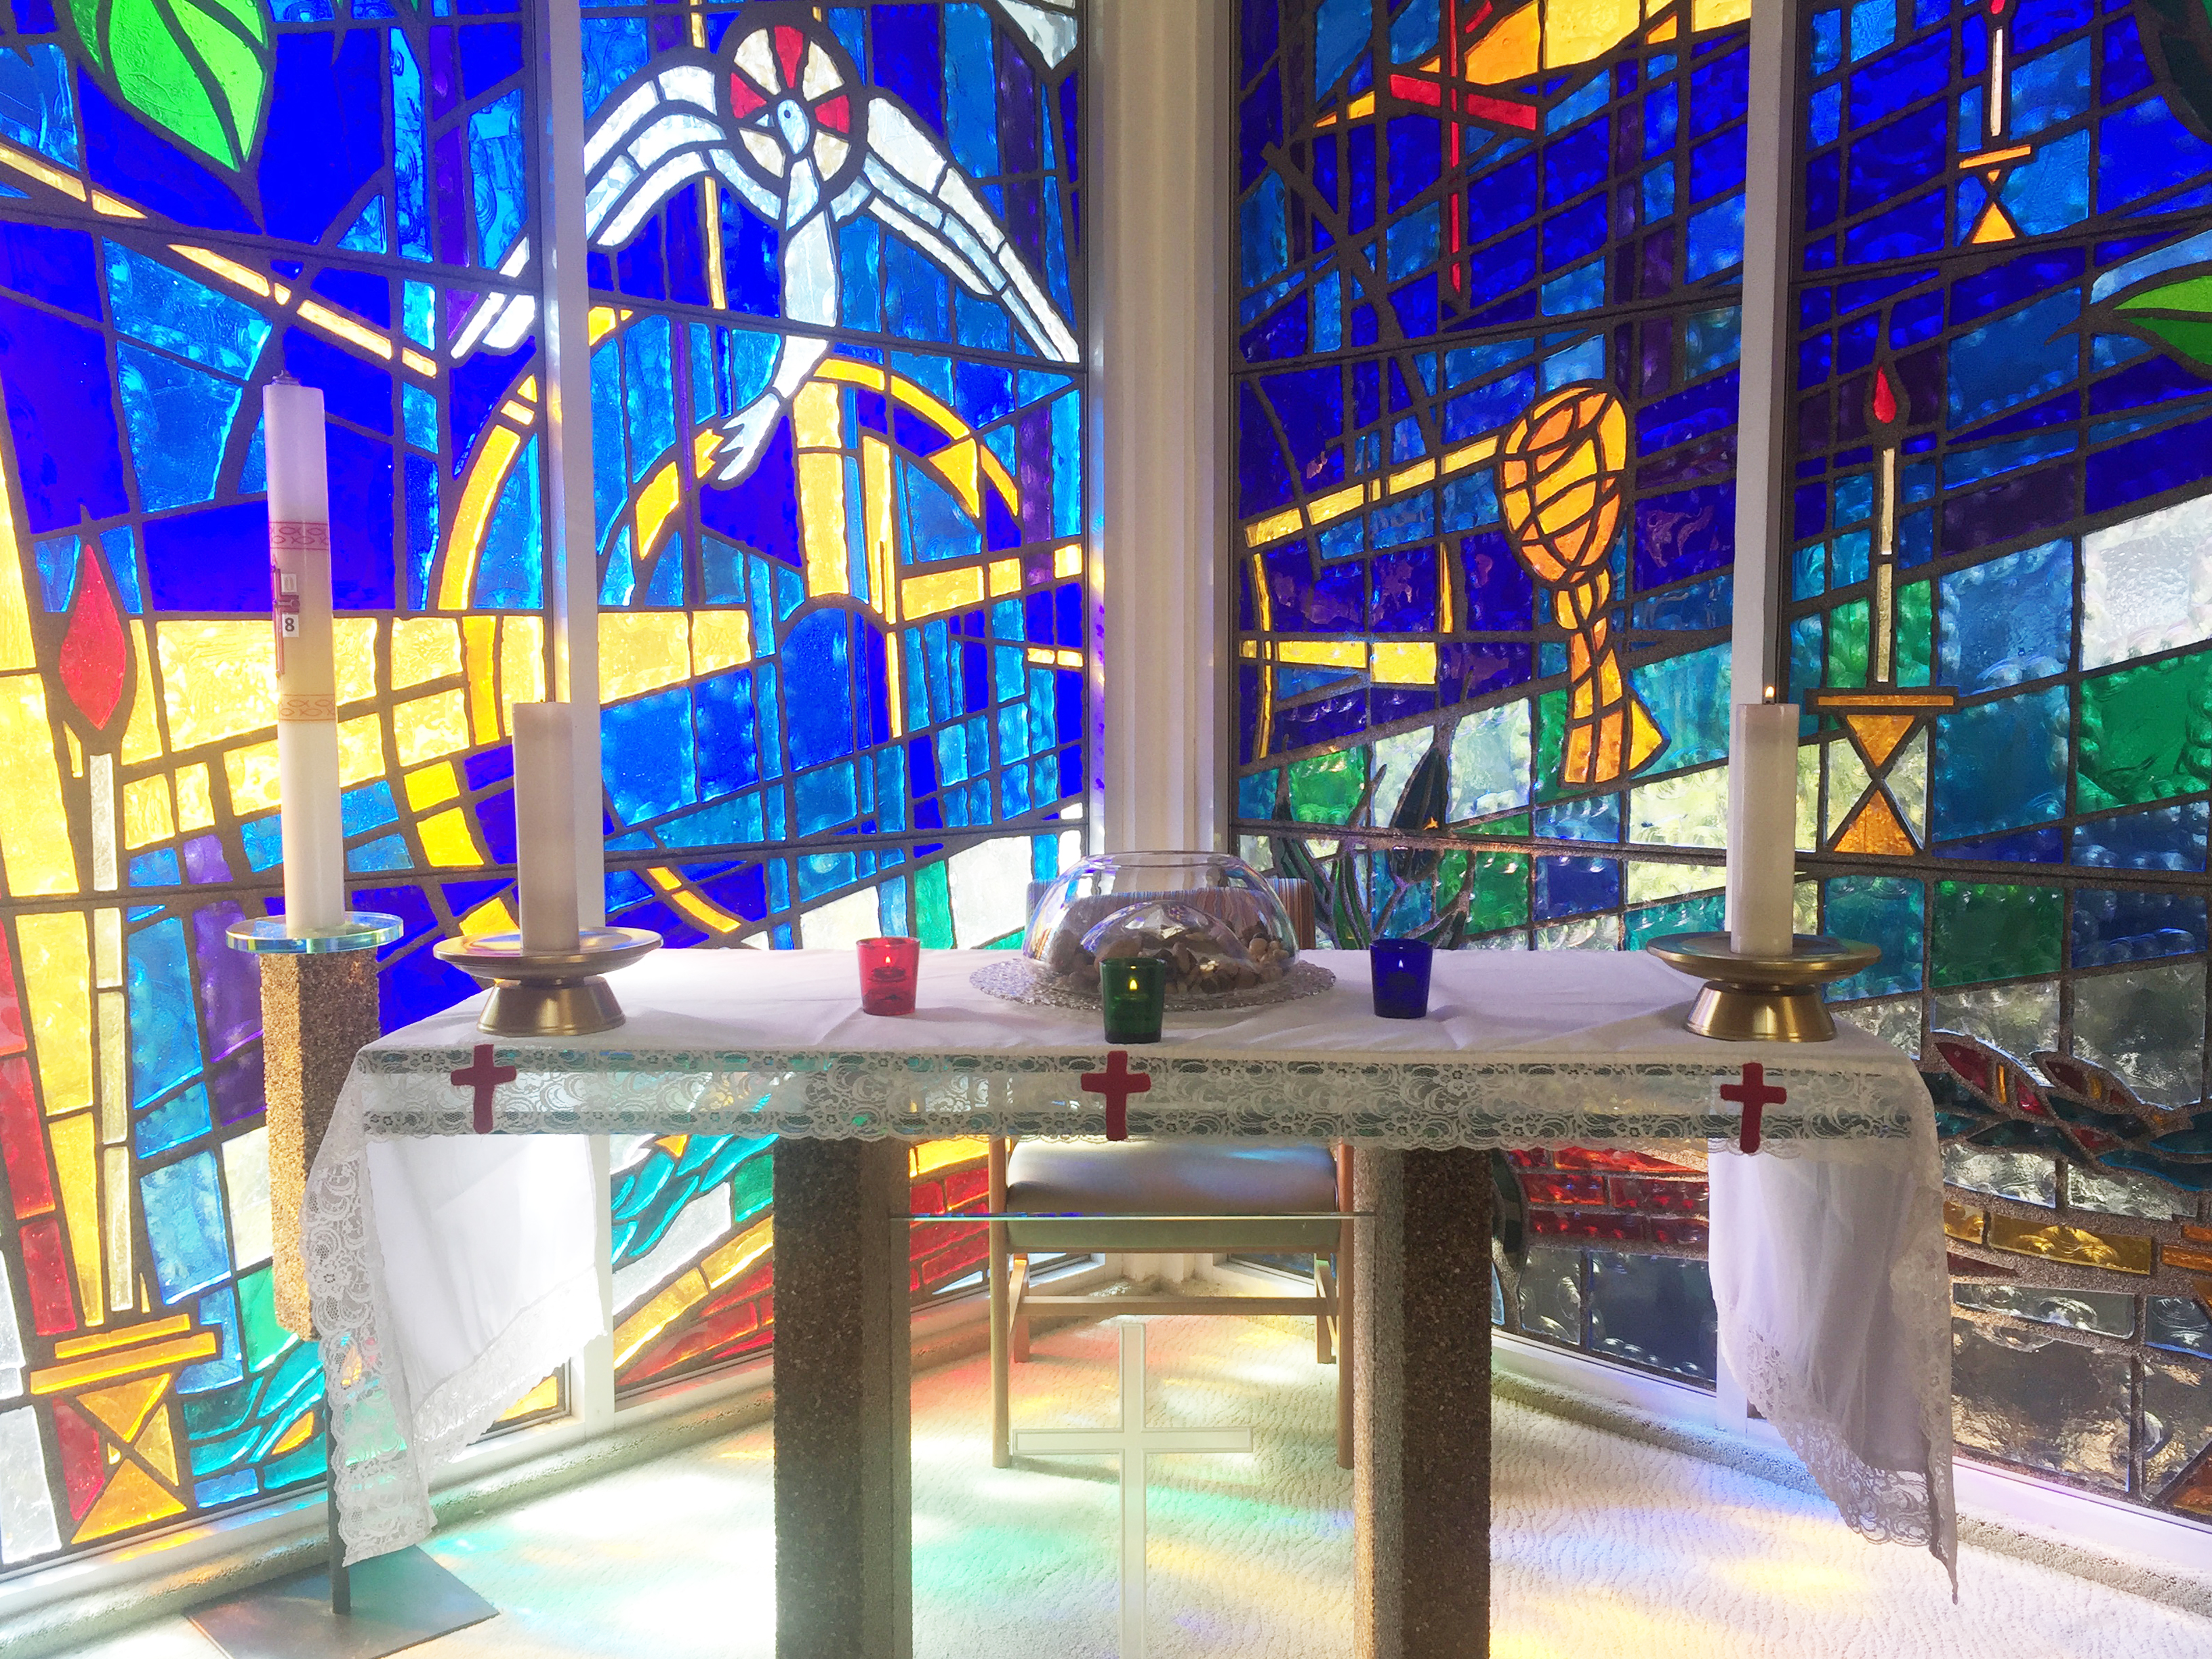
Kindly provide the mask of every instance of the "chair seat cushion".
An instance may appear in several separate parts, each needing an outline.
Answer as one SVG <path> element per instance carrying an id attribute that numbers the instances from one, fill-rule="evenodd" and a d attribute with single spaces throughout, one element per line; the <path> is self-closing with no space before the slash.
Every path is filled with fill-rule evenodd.
<path id="1" fill-rule="evenodd" d="M 1097 1250 L 1333 1252 L 1338 1245 L 1339 1223 L 1269 1220 L 1282 1213 L 1334 1212 L 1337 1208 L 1334 1160 L 1322 1146 L 1244 1146 L 1207 1141 L 1073 1142 L 1030 1140 L 1018 1144 L 1007 1159 L 1007 1209 L 1012 1212 L 1078 1212 L 1066 1220 L 1010 1222 L 1008 1237 L 1014 1248 Z M 1252 1221 L 1206 1222 L 1114 1221 L 1115 1215 L 1161 1214 L 1253 1216 Z"/>

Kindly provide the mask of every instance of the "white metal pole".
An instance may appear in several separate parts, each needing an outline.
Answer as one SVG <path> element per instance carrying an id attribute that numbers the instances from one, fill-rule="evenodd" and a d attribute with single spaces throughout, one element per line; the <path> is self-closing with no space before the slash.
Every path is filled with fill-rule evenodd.
<path id="1" fill-rule="evenodd" d="M 1790 379 L 1787 350 L 1792 334 L 1789 280 L 1795 265 L 1795 186 L 1800 156 L 1799 58 L 1804 0 L 1777 0 L 1751 8 L 1745 205 L 1730 695 L 1735 702 L 1757 702 L 1769 684 L 1783 696 L 1785 654 L 1781 621 L 1789 514 Z"/>
<path id="2" fill-rule="evenodd" d="M 1223 0 L 1115 0 L 1092 7 L 1091 281 L 1091 445 L 1097 480 L 1090 566 L 1094 625 L 1093 707 L 1100 850 L 1218 847 L 1224 834 L 1224 618 L 1219 549 L 1221 438 L 1225 411 L 1226 247 L 1220 157 L 1233 9 Z"/>

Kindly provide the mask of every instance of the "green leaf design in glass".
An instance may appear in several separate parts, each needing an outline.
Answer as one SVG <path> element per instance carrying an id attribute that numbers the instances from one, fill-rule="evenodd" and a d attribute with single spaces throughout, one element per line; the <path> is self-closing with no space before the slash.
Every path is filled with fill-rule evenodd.
<path id="1" fill-rule="evenodd" d="M 2175 355 L 2189 359 L 2201 369 L 2212 370 L 2212 272 L 2200 270 L 2180 279 L 2140 289 L 2120 298 L 2114 308 L 2135 331 L 2154 336 Z"/>
<path id="2" fill-rule="evenodd" d="M 253 150 L 267 103 L 271 74 L 271 19 L 265 0 L 70 0 L 69 13 L 83 57 L 106 88 L 131 110 L 222 167 L 240 171 Z"/>

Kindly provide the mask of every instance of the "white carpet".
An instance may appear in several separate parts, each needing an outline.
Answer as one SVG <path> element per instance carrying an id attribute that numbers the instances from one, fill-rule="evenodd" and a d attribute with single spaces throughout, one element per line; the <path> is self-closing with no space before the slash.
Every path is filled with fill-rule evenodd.
<path id="1" fill-rule="evenodd" d="M 1493 1651 L 1497 1659 L 2203 1659 L 2212 1651 L 2212 1621 L 2008 1558 L 1965 1551 L 1959 1607 L 1925 1553 L 1855 1539 L 1822 1503 L 1735 1472 L 1498 1401 Z M 1313 1364 L 1310 1326 L 1223 1318 L 1152 1322 L 1150 1420 L 1156 1425 L 1253 1427 L 1256 1452 L 1152 1460 L 1149 1644 L 1157 1659 L 1342 1659 L 1350 1652 L 1350 1475 L 1333 1464 L 1334 1370 Z M 440 1535 L 432 1553 L 503 1611 L 496 1620 L 411 1650 L 427 1659 L 766 1659 L 773 1652 L 769 1433 L 765 1426 L 544 1498 Z M 1114 1653 L 1116 1492 L 1111 1459 L 1054 1459 L 995 1471 L 985 1447 L 988 1373 L 981 1358 L 920 1376 L 915 1384 L 915 1652 L 919 1659 L 1099 1659 Z M 1041 1338 L 1034 1364 L 1016 1370 L 1017 1427 L 1108 1425 L 1113 1419 L 1115 1334 L 1095 1326 Z M 212 1659 L 213 1649 L 174 1618 L 84 1650 L 79 1659 Z"/>

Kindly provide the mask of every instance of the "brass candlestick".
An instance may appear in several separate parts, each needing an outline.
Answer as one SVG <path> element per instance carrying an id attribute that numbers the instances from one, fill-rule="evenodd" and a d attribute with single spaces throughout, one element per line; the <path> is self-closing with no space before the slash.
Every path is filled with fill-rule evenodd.
<path id="1" fill-rule="evenodd" d="M 1880 960 L 1882 952 L 1873 945 L 1822 935 L 1794 935 L 1792 952 L 1784 957 L 1737 952 L 1726 932 L 1672 934 L 1647 942 L 1644 948 L 1678 970 L 1706 979 L 1684 1024 L 1694 1034 L 1721 1040 L 1808 1042 L 1832 1041 L 1836 1029 L 1822 997 L 1821 986 L 1849 976 Z"/>
<path id="2" fill-rule="evenodd" d="M 591 1034 L 620 1026 L 625 1017 L 611 989 L 599 975 L 635 963 L 661 945 L 661 937 L 650 930 L 624 927 L 584 928 L 573 951 L 529 951 L 518 932 L 445 940 L 434 948 L 435 956 L 491 988 L 479 1021 L 479 1029 L 489 1034 L 515 1036 L 568 1036 Z"/>

